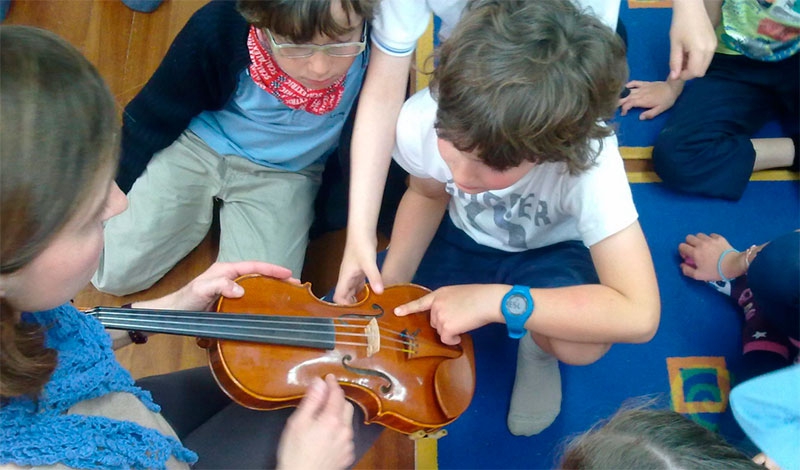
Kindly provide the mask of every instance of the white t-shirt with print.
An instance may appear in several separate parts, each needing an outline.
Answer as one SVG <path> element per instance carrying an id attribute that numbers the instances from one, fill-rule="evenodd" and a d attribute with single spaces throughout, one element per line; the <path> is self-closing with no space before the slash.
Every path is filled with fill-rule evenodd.
<path id="1" fill-rule="evenodd" d="M 404 105 L 398 119 L 396 142 L 393 157 L 406 171 L 417 177 L 436 180 L 446 184 L 446 190 L 451 196 L 448 212 L 454 224 L 479 244 L 506 251 L 515 252 L 538 248 L 569 240 L 580 240 L 588 247 L 631 225 L 638 218 L 615 135 L 605 138 L 595 166 L 577 175 L 570 175 L 565 164 L 548 162 L 536 165 L 521 179 L 507 188 L 474 194 L 464 193 L 454 185 L 451 173 L 438 151 L 434 122 L 437 105 L 427 88 L 413 95 Z"/>
<path id="2" fill-rule="evenodd" d="M 446 39 L 459 20 L 468 0 L 381 0 L 378 12 L 372 23 L 372 41 L 385 53 L 395 56 L 405 56 L 413 52 L 419 39 L 425 31 L 431 19 L 431 13 L 441 19 L 439 36 L 442 40 Z M 616 30 L 621 0 L 574 0 L 579 7 L 593 13 L 612 29 Z M 527 0 L 531 1 L 550 1 L 548 0 Z"/>

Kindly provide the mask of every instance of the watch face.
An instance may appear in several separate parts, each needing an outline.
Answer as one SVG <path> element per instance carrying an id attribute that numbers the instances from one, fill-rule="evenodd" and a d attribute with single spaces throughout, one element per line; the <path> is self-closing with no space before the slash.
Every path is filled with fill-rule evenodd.
<path id="1" fill-rule="evenodd" d="M 516 293 L 509 296 L 506 300 L 505 306 L 508 313 L 515 315 L 521 315 L 525 313 L 527 309 L 528 305 L 527 300 L 523 294 Z"/>

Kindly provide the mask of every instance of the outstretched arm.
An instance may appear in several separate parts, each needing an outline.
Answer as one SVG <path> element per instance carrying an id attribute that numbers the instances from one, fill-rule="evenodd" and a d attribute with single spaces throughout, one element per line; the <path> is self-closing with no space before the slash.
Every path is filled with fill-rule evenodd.
<path id="1" fill-rule="evenodd" d="M 408 189 L 404 195 L 398 208 L 392 235 L 392 239 L 382 271 L 384 279 L 388 285 L 410 282 L 414 275 L 444 216 L 450 197 L 446 192 L 444 183 L 431 179 L 424 179 L 410 175 Z"/>
<path id="2" fill-rule="evenodd" d="M 238 298 L 244 296 L 244 289 L 234 281 L 237 277 L 249 274 L 258 274 L 299 283 L 297 279 L 292 278 L 290 269 L 262 262 L 250 261 L 229 263 L 215 263 L 185 286 L 174 293 L 157 299 L 132 303 L 133 308 L 164 310 L 210 310 L 221 295 L 230 298 Z M 108 330 L 113 342 L 112 349 L 117 349 L 131 344 L 131 340 L 127 332 L 122 330 Z"/>
<path id="3" fill-rule="evenodd" d="M 670 73 L 669 78 L 673 80 L 678 79 L 687 80 L 704 75 L 710 63 L 717 45 L 717 39 L 714 29 L 715 24 L 718 19 L 721 0 L 673 0 L 672 17 L 670 32 Z"/>
<path id="4" fill-rule="evenodd" d="M 746 273 L 749 266 L 766 244 L 751 246 L 748 250 L 740 252 L 734 249 L 724 237 L 715 233 L 708 235 L 704 233 L 699 233 L 692 235 L 687 235 L 686 240 L 677 247 L 683 261 L 680 266 L 683 274 L 696 280 L 705 281 L 719 281 L 724 276 L 729 279 L 733 279 Z"/>
<path id="5" fill-rule="evenodd" d="M 336 303 L 351 303 L 363 286 L 366 277 L 375 293 L 383 293 L 383 281 L 376 265 L 376 251 L 377 247 L 376 230 L 381 201 L 395 139 L 396 122 L 404 100 L 412 56 L 391 56 L 374 47 L 361 93 L 354 126 L 351 148 L 351 171 L 348 216 L 347 239 L 334 298 Z"/>
<path id="6" fill-rule="evenodd" d="M 291 278 L 291 271 L 287 268 L 263 262 L 251 261 L 225 263 L 217 262 L 178 291 L 158 299 L 133 303 L 134 308 L 185 310 L 210 310 L 221 295 L 230 298 L 241 298 L 244 294 L 244 289 L 234 281 L 239 277 L 248 274 L 258 274 L 279 279 L 284 279 L 299 283 L 296 279 Z"/>
<path id="7" fill-rule="evenodd" d="M 638 343 L 649 341 L 656 332 L 660 317 L 660 302 L 657 283 L 649 250 L 639 224 L 635 223 L 592 246 L 590 250 L 601 284 L 542 289 L 532 288 L 531 293 L 535 303 L 535 309 L 525 326 L 527 330 L 548 337 L 557 354 L 559 348 L 570 343 L 586 343 L 597 344 L 623 342 Z M 458 335 L 492 322 L 505 322 L 500 309 L 501 298 L 512 286 L 499 284 L 452 286 L 441 288 L 422 298 L 399 307 L 394 312 L 400 316 L 431 309 L 431 325 L 436 328 L 445 344 L 456 344 L 459 340 Z"/>

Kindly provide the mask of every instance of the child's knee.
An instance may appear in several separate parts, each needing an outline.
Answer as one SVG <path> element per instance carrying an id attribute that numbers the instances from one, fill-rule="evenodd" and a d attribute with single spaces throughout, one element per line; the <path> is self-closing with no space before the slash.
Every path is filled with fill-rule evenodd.
<path id="1" fill-rule="evenodd" d="M 98 291 L 117 296 L 122 296 L 131 294 L 149 288 L 157 281 L 159 277 L 145 275 L 144 270 L 136 265 L 130 255 L 126 256 L 110 256 L 104 251 L 101 255 L 97 270 L 92 277 L 91 282 Z"/>
<path id="2" fill-rule="evenodd" d="M 98 291 L 117 296 L 122 296 L 141 291 L 148 288 L 154 284 L 157 279 L 146 279 L 136 278 L 130 274 L 127 270 L 121 269 L 106 269 L 101 265 L 92 278 L 91 282 Z"/>
<path id="3" fill-rule="evenodd" d="M 692 168 L 692 160 L 695 152 L 686 147 L 686 136 L 678 135 L 680 130 L 673 128 L 667 128 L 662 131 L 657 138 L 652 151 L 652 160 L 655 172 L 666 182 L 675 186 L 681 186 L 693 182 L 695 177 Z"/>
<path id="4" fill-rule="evenodd" d="M 609 350 L 612 344 L 608 343 L 593 344 L 568 342 L 552 339 L 550 339 L 550 346 L 552 350 L 552 354 L 562 362 L 572 365 L 587 365 L 595 362 L 605 355 Z"/>

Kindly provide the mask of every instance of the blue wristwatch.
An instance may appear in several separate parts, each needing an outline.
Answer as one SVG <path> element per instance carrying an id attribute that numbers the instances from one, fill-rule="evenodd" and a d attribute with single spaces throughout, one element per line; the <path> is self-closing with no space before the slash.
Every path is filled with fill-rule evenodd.
<path id="1" fill-rule="evenodd" d="M 517 339 L 522 338 L 527 332 L 524 326 L 534 309 L 534 303 L 530 293 L 530 288 L 526 286 L 514 285 L 503 298 L 501 304 L 501 310 L 504 316 L 508 331 L 509 337 Z"/>

